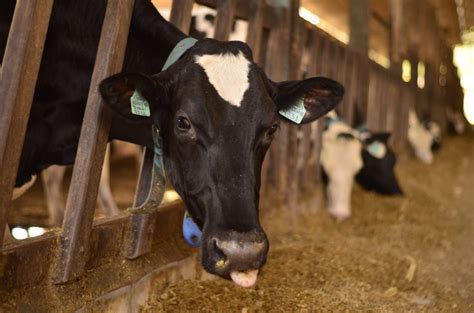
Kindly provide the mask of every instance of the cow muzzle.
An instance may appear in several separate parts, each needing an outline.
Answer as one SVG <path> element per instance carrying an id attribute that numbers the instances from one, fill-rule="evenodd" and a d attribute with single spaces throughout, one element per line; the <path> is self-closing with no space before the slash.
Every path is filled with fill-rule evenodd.
<path id="1" fill-rule="evenodd" d="M 230 277 L 236 284 L 242 287 L 251 287 L 256 283 L 258 272 L 265 262 L 269 246 L 268 241 L 264 233 L 260 231 L 241 233 L 233 231 L 227 231 L 216 235 L 210 236 L 209 240 L 205 240 L 206 244 L 203 247 L 203 266 L 210 272 L 226 278 Z"/>

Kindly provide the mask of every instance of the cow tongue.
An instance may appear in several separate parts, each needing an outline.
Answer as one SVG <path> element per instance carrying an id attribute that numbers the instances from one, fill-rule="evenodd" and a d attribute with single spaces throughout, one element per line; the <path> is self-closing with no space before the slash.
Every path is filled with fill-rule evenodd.
<path id="1" fill-rule="evenodd" d="M 258 273 L 258 270 L 254 269 L 255 270 L 241 271 L 232 271 L 230 274 L 231 279 L 238 285 L 242 287 L 249 287 L 253 286 L 256 282 Z"/>

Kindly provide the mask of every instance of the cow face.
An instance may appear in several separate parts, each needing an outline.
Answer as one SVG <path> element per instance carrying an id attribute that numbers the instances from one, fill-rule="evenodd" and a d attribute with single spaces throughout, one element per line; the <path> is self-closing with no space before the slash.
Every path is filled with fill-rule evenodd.
<path id="1" fill-rule="evenodd" d="M 372 190 L 381 194 L 388 195 L 401 195 L 403 193 L 396 178 L 394 169 L 396 162 L 396 157 L 392 150 L 388 147 L 387 142 L 391 134 L 384 132 L 376 133 L 365 132 L 361 134 L 363 145 L 362 154 L 363 166 L 359 173 L 356 176 L 356 180 L 365 190 Z"/>
<path id="2" fill-rule="evenodd" d="M 100 90 L 105 101 L 113 110 L 131 120 L 143 123 L 159 122 L 164 144 L 164 160 L 167 173 L 175 189 L 180 195 L 193 219 L 203 231 L 201 249 L 203 267 L 209 272 L 225 277 L 230 277 L 240 286 L 249 286 L 255 283 L 258 270 L 264 263 L 268 249 L 268 241 L 258 219 L 260 176 L 262 162 L 282 119 L 290 122 L 277 113 L 299 102 L 304 104 L 305 112 L 301 123 L 311 122 L 329 111 L 341 100 L 344 91 L 342 86 L 336 82 L 325 78 L 315 78 L 298 81 L 275 83 L 269 80 L 262 71 L 253 61 L 249 47 L 241 42 L 223 43 L 209 38 L 198 42 L 177 62 L 165 71 L 151 77 L 138 74 L 118 74 L 107 79 L 101 83 Z M 147 100 L 151 109 L 151 118 L 132 115 L 130 107 L 130 97 L 138 90 Z"/>
<path id="3" fill-rule="evenodd" d="M 351 209 L 350 205 L 352 188 L 354 181 L 354 177 L 363 166 L 362 155 L 361 157 L 362 144 L 358 137 L 358 133 L 348 125 L 340 121 L 332 121 L 323 132 L 322 139 L 321 162 L 323 178 L 326 188 L 327 205 L 329 213 L 338 221 L 342 221 L 351 215 Z"/>

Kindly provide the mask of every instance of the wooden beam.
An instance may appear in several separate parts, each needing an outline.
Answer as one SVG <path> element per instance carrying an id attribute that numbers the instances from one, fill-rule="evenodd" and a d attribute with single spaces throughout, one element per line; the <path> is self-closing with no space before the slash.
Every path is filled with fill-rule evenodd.
<path id="1" fill-rule="evenodd" d="M 217 9 L 217 13 L 215 25 L 215 33 L 214 38 L 218 40 L 227 41 L 229 37 L 232 27 L 234 20 L 234 13 L 236 4 L 236 0 L 221 0 Z"/>
<path id="2" fill-rule="evenodd" d="M 63 283 L 80 276 L 84 273 L 85 267 L 89 252 L 89 242 L 92 226 L 100 177 L 111 121 L 111 112 L 104 105 L 97 87 L 100 82 L 107 77 L 120 71 L 124 60 L 128 34 L 134 4 L 134 0 L 117 0 L 108 2 L 94 69 L 91 82 L 77 153 L 68 196 L 63 224 L 63 231 L 61 235 L 61 248 L 59 252 L 57 267 L 54 277 L 55 283 Z"/>
<path id="3" fill-rule="evenodd" d="M 174 0 L 171 12 L 170 21 L 173 24 L 179 29 L 186 34 L 188 34 L 190 29 L 191 22 L 192 16 L 192 9 L 194 4 L 194 0 Z"/>
<path id="4" fill-rule="evenodd" d="M 14 187 L 32 103 L 46 36 L 53 4 L 53 0 L 41 1 L 25 0 L 17 3 L 6 49 L 2 68 L 0 72 L 0 185 L 0 248 L 2 244 Z"/>

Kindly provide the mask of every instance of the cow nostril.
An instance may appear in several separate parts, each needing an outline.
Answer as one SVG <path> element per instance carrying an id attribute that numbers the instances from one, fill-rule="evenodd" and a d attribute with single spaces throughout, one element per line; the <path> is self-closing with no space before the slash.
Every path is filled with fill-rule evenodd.
<path id="1" fill-rule="evenodd" d="M 220 243 L 219 239 L 214 239 L 214 250 L 216 255 L 215 259 L 217 260 L 215 264 L 217 268 L 222 268 L 226 266 L 227 263 L 228 265 L 228 259 L 226 255 L 222 249 L 220 247 Z"/>

